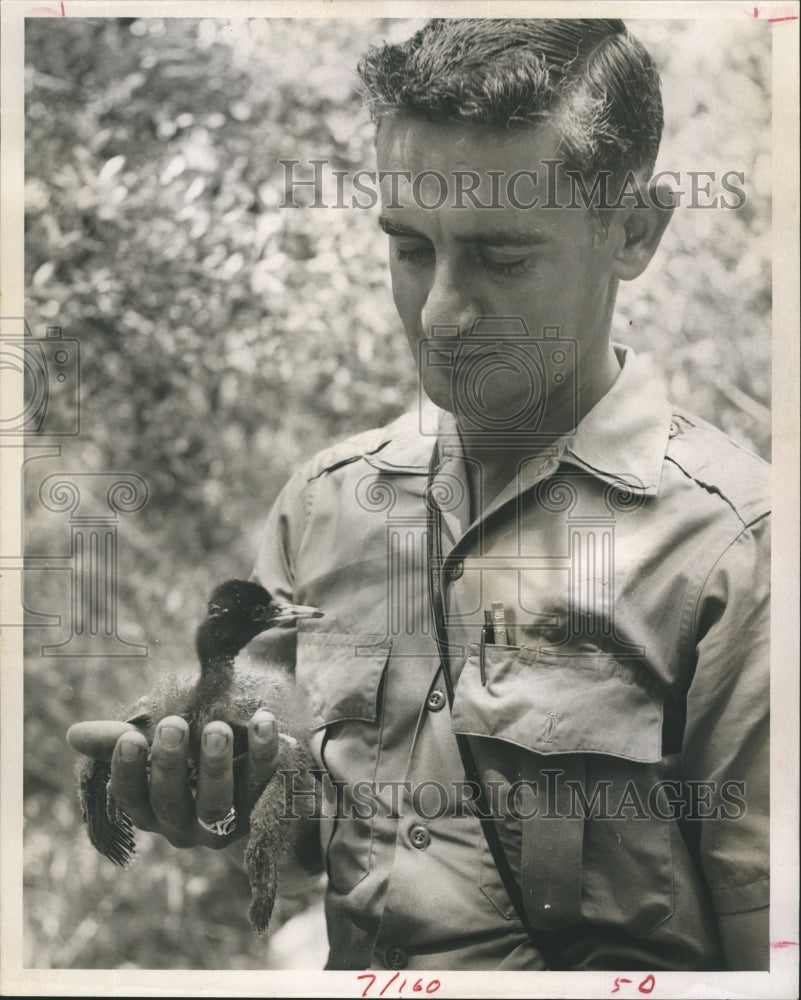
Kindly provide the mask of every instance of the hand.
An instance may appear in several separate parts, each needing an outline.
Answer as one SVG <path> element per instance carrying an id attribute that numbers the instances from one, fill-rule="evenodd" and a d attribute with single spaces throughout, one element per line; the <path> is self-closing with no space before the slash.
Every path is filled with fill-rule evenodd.
<path id="1" fill-rule="evenodd" d="M 248 753 L 244 766 L 233 775 L 233 734 L 226 722 L 210 722 L 202 732 L 196 796 L 190 788 L 188 762 L 189 727 L 183 718 L 172 716 L 160 720 L 150 749 L 144 735 L 130 723 L 105 721 L 77 723 L 70 728 L 66 737 L 73 748 L 89 756 L 111 761 L 111 794 L 138 829 L 162 834 L 175 847 L 207 846 L 217 849 L 226 847 L 247 833 L 252 807 L 275 771 L 279 752 L 278 726 L 272 713 L 260 709 L 250 721 L 248 729 Z M 236 829 L 222 837 L 204 829 L 197 820 L 213 823 L 227 816 L 233 804 L 236 810 Z M 150 775 L 147 769 L 148 751 L 151 755 Z"/>

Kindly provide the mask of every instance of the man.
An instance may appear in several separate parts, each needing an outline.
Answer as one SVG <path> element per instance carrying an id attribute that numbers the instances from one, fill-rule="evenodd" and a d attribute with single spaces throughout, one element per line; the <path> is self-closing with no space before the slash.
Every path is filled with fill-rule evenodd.
<path id="1" fill-rule="evenodd" d="M 288 664 L 306 693 L 326 809 L 296 859 L 311 872 L 326 867 L 330 968 L 599 969 L 767 968 L 767 880 L 768 535 L 765 466 L 709 426 L 663 401 L 631 351 L 610 342 L 617 283 L 638 277 L 652 259 L 670 215 L 666 193 L 648 187 L 663 127 L 658 78 L 651 59 L 619 21 L 432 21 L 408 42 L 368 53 L 359 70 L 377 126 L 377 156 L 394 296 L 430 406 L 319 454 L 289 481 L 270 516 L 254 574 L 275 596 L 325 609 L 324 620 L 268 636 L 266 651 Z M 122 724 L 84 725 L 70 738 L 83 752 L 113 753 L 112 791 L 138 827 L 163 833 L 174 845 L 226 846 L 247 827 L 222 837 L 208 829 L 236 804 L 240 819 L 273 772 L 277 751 L 274 719 L 260 711 L 251 723 L 249 769 L 240 788 L 233 787 L 231 731 L 221 722 L 207 728 L 196 801 L 186 780 L 186 723 L 175 717 L 163 721 L 154 740 L 149 780 L 145 738 Z"/>

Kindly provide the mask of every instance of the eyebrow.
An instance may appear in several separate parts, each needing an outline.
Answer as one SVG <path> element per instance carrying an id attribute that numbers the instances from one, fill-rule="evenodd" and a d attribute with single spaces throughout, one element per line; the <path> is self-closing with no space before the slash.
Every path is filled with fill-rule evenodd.
<path id="1" fill-rule="evenodd" d="M 462 244 L 490 245 L 499 246 L 530 246 L 547 242 L 546 236 L 539 230 L 523 230 L 504 227 L 500 227 L 456 236 L 456 242 Z M 428 237 L 416 230 L 410 226 L 391 220 L 385 215 L 381 215 L 378 220 L 379 228 L 389 236 L 413 238 L 428 241 Z"/>

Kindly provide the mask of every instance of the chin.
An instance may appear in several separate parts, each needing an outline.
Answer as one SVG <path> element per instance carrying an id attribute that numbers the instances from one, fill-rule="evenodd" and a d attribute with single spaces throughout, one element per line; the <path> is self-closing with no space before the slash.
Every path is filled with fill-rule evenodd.
<path id="1" fill-rule="evenodd" d="M 425 377 L 421 382 L 423 390 L 428 399 L 438 407 L 452 413 L 454 412 L 454 397 L 452 381 L 451 377 L 445 378 L 437 378 Z"/>

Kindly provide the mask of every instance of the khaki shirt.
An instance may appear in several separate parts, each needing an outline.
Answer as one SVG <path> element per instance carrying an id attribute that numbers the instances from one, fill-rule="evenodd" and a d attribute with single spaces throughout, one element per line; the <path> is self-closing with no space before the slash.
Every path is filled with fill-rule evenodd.
<path id="1" fill-rule="evenodd" d="M 453 732 L 469 737 L 511 867 L 521 881 L 528 918 L 535 928 L 562 934 L 564 961 L 571 968 L 680 969 L 723 968 L 715 916 L 768 904 L 768 467 L 712 427 L 667 403 L 632 353 L 621 347 L 622 372 L 613 387 L 568 437 L 519 469 L 506 490 L 472 523 L 464 464 L 452 416 L 438 411 L 436 426 L 442 459 L 429 493 L 441 508 L 442 581 L 455 696 L 450 712 L 432 627 L 426 570 L 426 492 L 433 441 L 430 412 L 414 413 L 322 452 L 291 478 L 272 510 L 254 575 L 278 597 L 323 608 L 325 616 L 266 640 L 270 654 L 296 664 L 296 680 L 307 694 L 321 781 L 320 844 L 329 880 L 326 900 L 331 968 L 540 969 L 545 966 L 514 912 L 475 817 Z M 506 628 L 487 644 L 484 613 L 494 603 L 503 607 Z"/>

